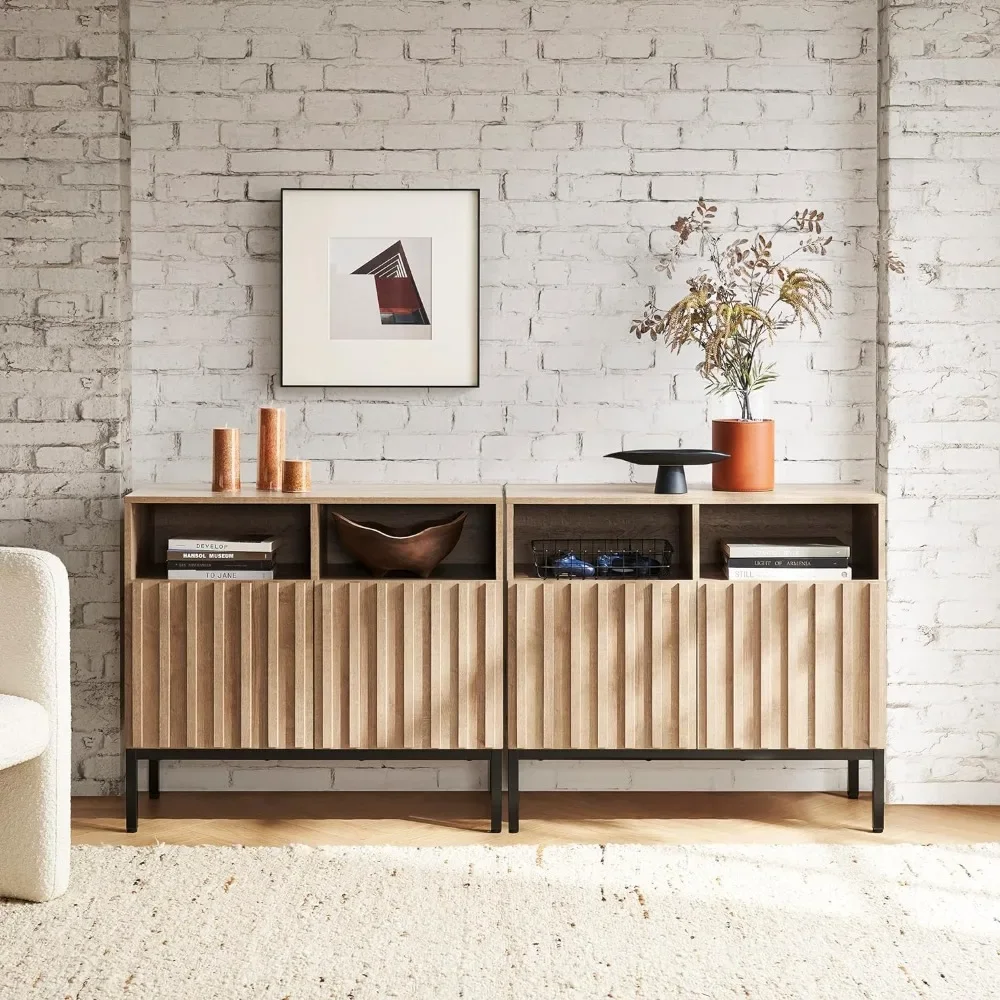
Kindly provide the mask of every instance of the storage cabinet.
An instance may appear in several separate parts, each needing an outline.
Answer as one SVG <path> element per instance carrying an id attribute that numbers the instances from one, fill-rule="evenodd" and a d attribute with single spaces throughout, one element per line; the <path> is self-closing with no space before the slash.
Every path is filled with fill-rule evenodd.
<path id="1" fill-rule="evenodd" d="M 315 630 L 318 636 L 316 730 L 317 745 L 330 748 L 479 749 L 502 748 L 502 649 L 500 584 L 496 582 L 410 581 L 340 581 L 319 583 Z"/>
<path id="2" fill-rule="evenodd" d="M 731 494 L 697 490 L 681 495 L 654 495 L 648 487 L 508 487 L 506 493 L 506 560 L 508 579 L 508 717 L 509 825 L 518 829 L 518 761 L 523 758 L 586 757 L 747 759 L 809 756 L 847 760 L 850 794 L 857 795 L 858 760 L 873 761 L 873 829 L 882 828 L 882 774 L 885 722 L 883 499 L 857 487 L 781 487 L 770 493 Z M 720 543 L 739 538 L 822 539 L 833 535 L 852 547 L 852 580 L 839 582 L 725 580 Z M 572 550 L 578 538 L 666 539 L 674 550 L 668 579 L 539 579 L 532 558 L 534 540 L 545 539 L 548 551 Z"/>
<path id="3" fill-rule="evenodd" d="M 696 747 L 696 706 L 695 584 L 654 581 L 520 581 L 509 587 L 510 740 L 514 747 L 559 749 L 674 748 Z"/>
<path id="4" fill-rule="evenodd" d="M 129 584 L 131 654 L 128 659 L 125 739 L 131 747 L 209 749 L 311 748 L 313 744 L 313 585 L 306 582 L 175 582 L 140 580 Z"/>
<path id="5" fill-rule="evenodd" d="M 838 583 L 763 583 L 746 581 L 736 583 L 710 582 L 699 584 L 699 746 L 708 749 L 844 749 L 884 747 L 885 680 L 883 671 L 884 585 L 870 580 Z"/>
<path id="6" fill-rule="evenodd" d="M 149 759 L 151 794 L 157 794 L 159 759 L 190 757 L 240 758 L 422 756 L 489 759 L 493 828 L 499 829 L 503 697 L 502 492 L 490 486 L 454 491 L 415 487 L 401 490 L 327 487 L 308 494 L 289 495 L 246 489 L 236 494 L 180 487 L 155 487 L 127 495 L 124 518 L 125 639 L 123 645 L 123 691 L 128 827 L 136 824 L 136 761 Z M 333 510 L 399 530 L 464 510 L 468 519 L 459 543 L 427 580 L 407 577 L 376 580 L 341 547 L 330 515 Z M 168 537 L 237 538 L 267 534 L 279 540 L 274 582 L 178 582 L 165 580 Z"/>

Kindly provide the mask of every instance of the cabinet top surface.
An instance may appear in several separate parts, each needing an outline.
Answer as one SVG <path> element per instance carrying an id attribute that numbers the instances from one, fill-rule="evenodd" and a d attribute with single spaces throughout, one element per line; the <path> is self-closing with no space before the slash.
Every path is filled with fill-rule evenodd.
<path id="1" fill-rule="evenodd" d="M 652 484 L 585 485 L 571 484 L 559 485 L 542 484 L 538 485 L 508 485 L 505 490 L 508 503 L 553 504 L 621 504 L 733 505 L 830 504 L 882 504 L 884 497 L 864 486 L 838 484 L 830 485 L 778 485 L 773 491 L 737 493 L 714 491 L 707 489 L 691 489 L 685 494 L 654 494 Z"/>
<path id="2" fill-rule="evenodd" d="M 208 487 L 199 485 L 151 485 L 138 488 L 124 497 L 125 503 L 273 503 L 298 504 L 314 502 L 335 503 L 500 503 L 503 495 L 503 486 L 481 484 L 467 485 L 381 485 L 375 484 L 318 486 L 309 492 L 293 493 L 259 490 L 251 486 L 238 491 L 215 492 Z"/>

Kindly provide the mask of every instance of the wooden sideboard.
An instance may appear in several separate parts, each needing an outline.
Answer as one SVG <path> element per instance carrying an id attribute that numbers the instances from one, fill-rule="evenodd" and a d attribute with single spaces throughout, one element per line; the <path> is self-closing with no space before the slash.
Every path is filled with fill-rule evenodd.
<path id="1" fill-rule="evenodd" d="M 134 831 L 137 821 L 137 762 L 149 759 L 151 795 L 158 794 L 159 760 L 179 758 L 483 758 L 489 760 L 492 829 L 499 830 L 503 731 L 502 489 L 486 487 L 453 490 L 426 488 L 325 488 L 306 494 L 286 494 L 245 489 L 236 494 L 184 487 L 155 487 L 127 494 L 124 509 L 123 741 L 126 755 L 127 828 Z M 411 525 L 460 511 L 467 511 L 466 527 L 458 544 L 429 579 L 374 579 L 342 549 L 330 516 L 332 511 L 393 526 Z M 239 537 L 245 534 L 279 538 L 274 582 L 181 582 L 166 580 L 167 539 L 171 537 Z"/>
<path id="2" fill-rule="evenodd" d="M 505 563 L 508 592 L 508 820 L 511 831 L 519 827 L 518 761 L 525 758 L 742 759 L 825 758 L 847 760 L 849 794 L 858 795 L 858 761 L 873 761 L 873 830 L 882 830 L 886 691 L 884 637 L 885 575 L 883 544 L 884 502 L 881 496 L 856 487 L 780 487 L 773 492 L 736 494 L 697 490 L 681 495 L 653 495 L 648 487 L 508 487 L 506 493 Z M 674 548 L 669 580 L 539 580 L 532 562 L 531 541 L 540 538 L 573 540 L 580 537 L 665 538 Z M 754 536 L 796 538 L 838 537 L 851 546 L 853 580 L 841 582 L 730 581 L 723 578 L 720 541 Z"/>
<path id="3" fill-rule="evenodd" d="M 883 827 L 885 718 L 885 627 L 884 500 L 858 486 L 780 487 L 771 493 L 654 495 L 649 486 L 372 487 L 323 487 L 305 495 L 156 486 L 126 495 L 124 517 L 123 721 L 127 829 L 137 828 L 137 761 L 148 760 L 151 797 L 159 793 L 159 760 L 177 758 L 223 759 L 478 758 L 488 760 L 492 830 L 500 830 L 502 755 L 507 750 L 509 828 L 519 829 L 519 760 L 546 758 L 692 759 L 833 759 L 847 761 L 849 795 L 858 797 L 859 760 L 873 762 L 873 830 Z M 330 512 L 401 527 L 460 511 L 468 512 L 462 539 L 429 579 L 374 579 L 341 548 Z M 753 537 L 839 537 L 852 547 L 852 581 L 726 581 L 719 546 L 724 538 Z M 539 579 L 532 561 L 533 540 L 593 538 L 665 538 L 673 547 L 672 571 L 665 579 L 613 580 Z M 274 582 L 178 582 L 165 579 L 168 537 L 239 537 L 245 533 L 280 538 Z"/>

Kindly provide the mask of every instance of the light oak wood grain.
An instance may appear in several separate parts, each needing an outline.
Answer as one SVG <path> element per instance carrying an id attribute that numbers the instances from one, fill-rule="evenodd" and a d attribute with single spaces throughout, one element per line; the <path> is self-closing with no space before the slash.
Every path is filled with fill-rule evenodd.
<path id="1" fill-rule="evenodd" d="M 474 484 L 454 487 L 429 485 L 319 485 L 305 493 L 283 494 L 247 486 L 238 491 L 215 493 L 207 486 L 195 484 L 183 485 L 150 485 L 138 488 L 124 498 L 127 503 L 225 504 L 262 503 L 300 505 L 316 502 L 381 504 L 438 502 L 453 504 L 492 502 L 500 503 L 503 496 L 503 486 Z"/>
<path id="2" fill-rule="evenodd" d="M 696 744 L 696 645 L 692 638 L 695 615 L 694 583 L 644 582 L 518 581 L 508 588 L 509 620 L 509 745 L 526 749 L 694 748 Z"/>
<path id="3" fill-rule="evenodd" d="M 141 796 L 139 832 L 124 833 L 120 798 L 78 797 L 72 801 L 72 836 L 74 844 L 135 846 L 160 844 L 266 846 L 311 845 L 374 845 L 413 846 L 608 843 L 690 844 L 695 843 L 843 843 L 872 846 L 871 807 L 867 792 L 854 802 L 839 794 L 819 793 L 563 792 L 526 792 L 521 795 L 523 810 L 519 834 L 488 832 L 485 792 L 277 792 L 173 792 L 170 766 L 165 763 L 161 776 L 166 793 L 158 801 Z M 886 829 L 877 839 L 879 844 L 993 843 L 1000 827 L 1000 807 L 892 805 L 886 807 Z"/>
<path id="4" fill-rule="evenodd" d="M 885 684 L 883 658 L 884 584 L 859 580 L 841 583 L 761 583 L 741 581 L 698 584 L 699 658 L 699 747 L 710 749 L 831 749 L 884 747 Z"/>
<path id="5" fill-rule="evenodd" d="M 509 484 L 504 491 L 509 503 L 554 504 L 653 504 L 666 506 L 699 504 L 710 505 L 724 505 L 847 504 L 881 504 L 885 501 L 881 495 L 863 487 L 851 485 L 779 485 L 772 492 L 733 493 L 693 488 L 683 495 L 655 494 L 652 485 L 623 484 L 619 485 L 600 484 L 590 485 L 574 484 L 554 485 L 550 484 L 528 485 Z"/>
<path id="6" fill-rule="evenodd" d="M 326 581 L 317 586 L 316 631 L 319 641 L 316 654 L 315 740 L 324 748 L 433 749 L 481 749 L 502 747 L 502 666 L 500 584 L 492 581 L 399 581 Z"/>
<path id="7" fill-rule="evenodd" d="M 312 586 L 307 583 L 164 582 L 136 581 L 130 584 L 127 598 L 132 625 L 132 645 L 127 677 L 130 706 L 124 736 L 126 746 L 153 748 L 194 748 L 241 749 L 312 747 L 312 728 L 305 723 L 312 715 Z M 256 680 L 266 675 L 266 687 Z"/>

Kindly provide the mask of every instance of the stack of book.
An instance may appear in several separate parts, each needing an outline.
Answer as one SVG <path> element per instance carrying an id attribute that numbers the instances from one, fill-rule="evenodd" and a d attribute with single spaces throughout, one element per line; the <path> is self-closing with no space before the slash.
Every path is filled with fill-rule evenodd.
<path id="1" fill-rule="evenodd" d="M 850 547 L 834 537 L 814 539 L 770 539 L 732 541 L 722 543 L 725 578 L 732 580 L 789 580 L 839 581 L 851 579 Z"/>
<path id="2" fill-rule="evenodd" d="M 170 538 L 168 542 L 167 563 L 167 576 L 168 580 L 243 581 L 274 580 L 276 540 L 272 538 L 258 538 L 237 540 L 185 538 Z"/>

